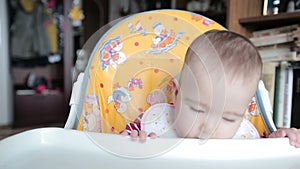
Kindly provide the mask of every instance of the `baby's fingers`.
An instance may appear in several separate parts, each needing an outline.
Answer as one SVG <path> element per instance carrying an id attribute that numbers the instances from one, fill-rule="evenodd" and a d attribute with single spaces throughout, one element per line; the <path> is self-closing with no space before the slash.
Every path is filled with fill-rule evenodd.
<path id="1" fill-rule="evenodd" d="M 157 137 L 156 133 L 151 132 L 148 136 L 152 139 L 158 138 Z"/>
<path id="2" fill-rule="evenodd" d="M 300 130 L 294 129 L 296 128 L 292 128 L 288 131 L 290 132 L 286 132 L 286 136 L 289 138 L 290 144 L 298 148 L 300 148 Z"/>
<path id="3" fill-rule="evenodd" d="M 140 131 L 139 134 L 139 141 L 141 142 L 145 142 L 147 138 L 147 135 L 145 131 Z"/>
<path id="4" fill-rule="evenodd" d="M 147 137 L 151 137 L 149 138 L 153 139 L 157 138 L 157 135 L 155 133 L 151 132 L 151 133 L 147 135 L 148 134 L 144 131 L 132 130 L 130 134 L 129 133 L 131 140 L 135 141 L 138 140 L 141 142 L 145 142 L 147 139 Z M 120 134 L 127 136 L 125 135 L 128 135 L 127 131 L 126 133 L 121 132 L 123 133 Z"/>
<path id="5" fill-rule="evenodd" d="M 145 131 L 142 131 L 132 130 L 130 134 L 131 139 L 134 141 L 138 140 L 138 138 L 140 142 L 145 142 L 147 138 L 147 135 Z"/>
<path id="6" fill-rule="evenodd" d="M 138 137 L 138 131 L 136 130 L 132 130 L 130 134 L 131 139 L 134 141 L 136 141 Z"/>
<path id="7" fill-rule="evenodd" d="M 129 135 L 127 131 L 125 129 L 122 133 L 121 131 L 121 135 L 126 136 L 128 136 Z"/>
<path id="8" fill-rule="evenodd" d="M 284 130 L 280 130 L 280 129 L 276 131 L 275 131 L 269 135 L 269 138 L 282 138 L 286 136 L 286 132 Z"/>
<path id="9" fill-rule="evenodd" d="M 269 138 L 281 138 L 285 137 L 289 138 L 289 141 L 291 145 L 296 147 L 299 148 L 300 148 L 300 130 L 298 130 L 294 128 L 289 128 L 287 129 L 280 129 L 276 131 L 271 134 L 270 134 Z"/>

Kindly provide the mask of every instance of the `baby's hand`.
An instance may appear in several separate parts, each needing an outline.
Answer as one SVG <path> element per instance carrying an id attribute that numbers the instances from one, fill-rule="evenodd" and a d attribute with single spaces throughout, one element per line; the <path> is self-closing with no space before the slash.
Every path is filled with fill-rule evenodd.
<path id="1" fill-rule="evenodd" d="M 278 129 L 278 130 L 274 132 L 269 135 L 269 138 L 279 138 L 288 137 L 289 139 L 290 144 L 296 147 L 296 148 L 300 148 L 300 129 L 292 128 L 281 128 L 283 129 Z"/>
<path id="2" fill-rule="evenodd" d="M 128 133 L 126 130 L 122 132 L 121 135 L 127 136 L 129 135 L 133 141 L 135 141 L 139 139 L 140 142 L 145 142 L 147 139 L 147 133 L 144 131 L 132 130 L 131 133 Z M 158 136 L 154 133 L 150 133 L 149 135 L 148 133 L 148 137 L 152 138 L 153 139 L 157 137 Z"/>

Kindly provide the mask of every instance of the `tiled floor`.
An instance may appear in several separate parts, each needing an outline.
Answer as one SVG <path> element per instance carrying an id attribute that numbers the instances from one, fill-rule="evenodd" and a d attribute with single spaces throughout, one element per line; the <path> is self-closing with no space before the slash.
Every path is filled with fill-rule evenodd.
<path id="1" fill-rule="evenodd" d="M 46 127 L 63 127 L 64 125 L 65 124 L 56 123 L 54 124 L 41 125 L 35 126 L 21 127 L 15 128 L 8 126 L 0 126 L 0 140 L 13 135 L 18 134 L 18 133 L 37 128 Z"/>

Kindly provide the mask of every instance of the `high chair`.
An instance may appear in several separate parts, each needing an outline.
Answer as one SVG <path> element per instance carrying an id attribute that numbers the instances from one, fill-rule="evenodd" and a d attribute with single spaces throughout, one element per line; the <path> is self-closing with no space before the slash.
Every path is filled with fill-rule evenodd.
<path id="1" fill-rule="evenodd" d="M 131 141 L 129 137 L 119 135 L 126 128 L 127 124 L 134 121 L 142 114 L 154 106 L 163 103 L 174 103 L 174 90 L 183 62 L 186 50 L 194 38 L 208 30 L 215 29 L 224 30 L 222 26 L 208 18 L 191 12 L 176 10 L 155 10 L 136 14 L 116 22 L 105 31 L 101 30 L 95 33 L 85 46 L 82 54 L 89 59 L 86 70 L 78 74 L 77 80 L 73 85 L 72 95 L 70 101 L 70 113 L 64 128 L 44 128 L 27 131 L 0 141 L 0 169 L 32 168 L 47 168 L 51 169 L 56 168 L 71 169 L 87 168 L 91 169 L 102 168 L 131 168 L 136 166 L 144 168 L 217 168 L 273 168 L 284 169 L 299 168 L 300 149 L 290 146 L 288 138 L 268 139 L 200 139 L 166 138 L 147 139 L 144 144 L 137 141 Z M 255 99 L 249 105 L 247 118 L 254 124 L 261 136 L 276 130 L 271 118 L 272 112 L 264 85 L 260 81 Z M 159 116 L 165 118 L 168 123 L 169 116 Z"/>

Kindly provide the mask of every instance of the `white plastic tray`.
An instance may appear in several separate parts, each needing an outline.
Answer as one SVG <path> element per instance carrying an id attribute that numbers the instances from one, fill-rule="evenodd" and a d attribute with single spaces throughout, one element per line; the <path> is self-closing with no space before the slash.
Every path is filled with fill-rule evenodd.
<path id="1" fill-rule="evenodd" d="M 239 169 L 243 168 L 247 169 L 260 168 L 264 169 L 268 168 L 277 169 L 299 169 L 300 165 L 300 150 L 289 145 L 289 141 L 285 138 L 275 139 L 240 140 L 228 139 L 214 139 L 203 142 L 197 139 L 165 139 L 161 138 L 153 139 L 148 139 L 144 144 L 137 141 L 132 141 L 127 137 L 119 135 L 96 133 L 91 133 L 67 129 L 57 128 L 42 128 L 25 132 L 12 136 L 0 141 L 0 169 L 18 169 L 22 168 L 27 169 L 79 169 L 120 168 L 124 169 L 129 168 L 149 168 L 154 169 L 166 168 L 213 169 L 217 168 L 228 169 Z"/>

